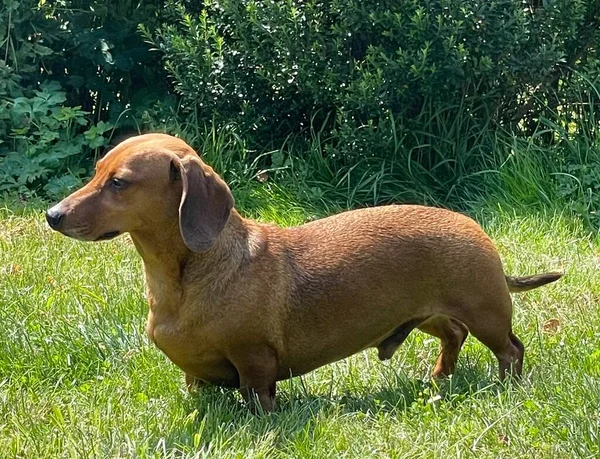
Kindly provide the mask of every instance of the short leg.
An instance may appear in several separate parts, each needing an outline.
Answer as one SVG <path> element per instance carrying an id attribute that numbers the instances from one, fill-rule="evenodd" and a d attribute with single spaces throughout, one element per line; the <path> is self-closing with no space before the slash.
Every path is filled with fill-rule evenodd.
<path id="1" fill-rule="evenodd" d="M 235 366 L 239 374 L 240 382 L 240 391 L 252 412 L 256 414 L 260 412 L 257 405 L 257 401 L 264 412 L 269 412 L 275 409 L 276 401 L 277 358 L 275 352 L 269 347 L 266 346 L 262 347 L 251 347 L 236 355 L 231 360 Z"/>
<path id="2" fill-rule="evenodd" d="M 480 341 L 493 351 L 497 358 L 499 363 L 499 377 L 501 381 L 509 374 L 519 377 L 521 377 L 524 353 L 521 342 L 514 336 L 514 340 L 507 336 L 502 339 L 496 338 L 490 339 L 486 336 L 478 336 L 474 333 L 473 333 Z M 517 346 L 516 342 L 520 343 L 521 347 Z"/>
<path id="3" fill-rule="evenodd" d="M 441 341 L 441 350 L 431 377 L 438 378 L 448 376 L 454 372 L 458 358 L 459 353 L 469 331 L 463 323 L 455 319 L 445 316 L 438 315 L 431 318 L 418 326 L 419 329 L 433 336 L 438 337 Z"/>
<path id="4" fill-rule="evenodd" d="M 501 380 L 505 378 L 508 372 L 518 377 L 521 376 L 524 356 L 524 346 L 511 330 L 510 315 L 499 313 L 500 309 L 495 309 L 496 315 L 489 314 L 484 317 L 474 320 L 469 318 L 465 323 L 471 333 L 494 353 L 499 363 L 499 376 Z"/>
<path id="5" fill-rule="evenodd" d="M 522 367 L 524 359 L 524 355 L 525 351 L 523 343 L 516 337 L 512 331 L 511 331 L 509 335 L 511 342 L 517 350 L 517 359 L 514 365 L 515 375 L 519 377 L 522 375 Z"/>
<path id="6" fill-rule="evenodd" d="M 186 386 L 189 392 L 197 391 L 198 390 L 205 386 L 206 384 L 203 380 L 199 379 L 194 376 L 187 373 L 185 373 L 185 380 Z"/>
<path id="7" fill-rule="evenodd" d="M 425 319 L 411 319 L 396 328 L 390 336 L 385 339 L 377 346 L 378 352 L 378 356 L 381 361 L 391 359 L 397 349 L 405 340 L 413 329 L 417 327 Z"/>
<path id="8" fill-rule="evenodd" d="M 521 341 L 515 336 L 511 330 L 505 339 L 503 345 L 499 345 L 500 341 L 496 340 L 486 342 L 486 337 L 478 338 L 492 350 L 498 359 L 499 365 L 499 376 L 502 381 L 508 374 L 518 377 L 522 376 L 522 370 L 524 355 L 524 347 Z"/>

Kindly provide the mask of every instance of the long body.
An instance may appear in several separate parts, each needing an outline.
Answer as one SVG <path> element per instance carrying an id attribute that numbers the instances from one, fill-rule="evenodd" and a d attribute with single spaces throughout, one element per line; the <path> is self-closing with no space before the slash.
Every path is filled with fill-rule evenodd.
<path id="1" fill-rule="evenodd" d="M 48 211 L 48 223 L 65 234 L 85 240 L 106 239 L 128 231 L 144 261 L 149 307 L 147 333 L 160 349 L 185 372 L 188 384 L 206 382 L 240 388 L 247 401 L 256 396 L 263 410 L 273 409 L 276 381 L 302 374 L 370 347 L 377 347 L 380 359 L 389 359 L 414 327 L 440 338 L 442 347 L 433 376 L 452 374 L 461 347 L 469 331 L 492 350 L 499 360 L 501 377 L 512 368 L 520 375 L 524 348 L 511 329 L 512 306 L 509 292 L 527 290 L 558 279 L 560 274 L 547 274 L 525 278 L 506 278 L 495 246 L 471 218 L 447 210 L 420 206 L 384 206 L 346 212 L 290 229 L 258 223 L 241 217 L 234 208 L 228 187 L 184 142 L 165 135 L 147 135 L 125 141 L 99 163 L 96 175 L 88 185 Z"/>

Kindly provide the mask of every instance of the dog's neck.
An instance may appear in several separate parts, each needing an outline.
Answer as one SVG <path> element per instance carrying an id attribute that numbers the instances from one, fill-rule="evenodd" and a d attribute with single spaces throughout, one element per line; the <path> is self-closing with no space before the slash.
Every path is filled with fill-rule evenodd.
<path id="1" fill-rule="evenodd" d="M 202 290 L 201 296 L 209 297 L 211 292 L 223 288 L 240 266 L 249 256 L 249 240 L 246 220 L 233 208 L 226 226 L 212 248 L 203 253 L 195 253 L 184 244 L 177 221 L 163 227 L 159 233 L 154 227 L 146 231 L 135 231 L 130 234 L 138 252 L 143 259 L 148 293 L 148 299 L 151 309 L 160 309 L 166 312 L 175 313 L 180 304 L 185 285 L 189 283 Z"/>

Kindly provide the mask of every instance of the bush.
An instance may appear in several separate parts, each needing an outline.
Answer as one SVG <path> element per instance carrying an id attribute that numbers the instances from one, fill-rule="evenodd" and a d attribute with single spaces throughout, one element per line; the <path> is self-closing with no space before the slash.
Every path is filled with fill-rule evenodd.
<path id="1" fill-rule="evenodd" d="M 491 0 L 487 1 L 433 0 L 380 1 L 370 0 L 281 0 L 151 0 L 144 2 L 108 0 L 5 0 L 0 8 L 0 189 L 57 195 L 74 185 L 111 137 L 149 129 L 183 133 L 196 148 L 212 150 L 216 159 L 231 140 L 236 147 L 227 150 L 228 177 L 238 184 L 255 175 L 292 181 L 309 201 L 327 201 L 346 206 L 397 201 L 436 203 L 465 208 L 471 202 L 508 188 L 523 203 L 577 200 L 577 213 L 589 212 L 594 206 L 599 168 L 589 166 L 600 161 L 598 120 L 593 115 L 600 102 L 600 2 L 593 0 Z M 547 191 L 523 185 L 523 179 L 540 177 Z M 153 54 L 134 29 L 138 26 L 143 38 L 159 51 Z M 169 73 L 180 100 L 175 97 L 165 74 Z M 221 140 L 205 135 L 223 132 Z"/>
<path id="2" fill-rule="evenodd" d="M 137 33 L 138 23 L 156 24 L 156 12 L 164 3 L 160 0 L 142 2 L 115 0 L 76 0 L 70 1 L 4 0 L 0 5 L 0 191 L 15 191 L 26 195 L 35 192 L 56 198 L 78 183 L 79 178 L 85 175 L 91 162 L 108 142 L 104 134 L 110 129 L 119 133 L 140 132 L 146 112 L 159 102 L 167 103 L 172 96 L 159 57 L 152 53 Z"/>
<path id="3" fill-rule="evenodd" d="M 137 25 L 143 22 L 152 27 L 157 25 L 156 13 L 162 6 L 162 0 L 139 2 L 131 0 L 50 0 L 42 2 L 35 0 L 6 0 L 0 7 L 0 50 L 2 81 L 10 82 L 0 88 L 5 94 L 15 96 L 18 91 L 36 89 L 40 81 L 51 80 L 59 82 L 67 96 L 66 105 L 81 106 L 83 110 L 90 112 L 94 121 L 105 121 L 125 123 L 130 128 L 137 127 L 135 118 L 139 119 L 143 110 L 169 95 L 169 85 L 159 57 L 152 53 L 137 32 Z M 121 116 L 123 111 L 134 112 L 131 116 Z"/>
<path id="4" fill-rule="evenodd" d="M 501 197 L 503 184 L 513 186 L 516 180 L 545 173 L 553 190 L 535 190 L 515 185 L 515 200 L 538 204 L 557 197 L 582 199 L 590 193 L 576 184 L 591 180 L 590 170 L 580 167 L 583 156 L 588 161 L 600 160 L 593 148 L 580 155 L 571 154 L 574 138 L 585 138 L 591 147 L 598 138 L 598 124 L 586 122 L 599 106 L 600 3 L 594 0 L 554 0 L 550 2 L 511 0 L 470 1 L 456 0 L 410 0 L 404 1 L 346 0 L 318 1 L 232 0 L 196 2 L 169 0 L 161 19 L 162 25 L 156 32 L 142 26 L 142 34 L 163 53 L 164 61 L 193 124 L 238 124 L 241 135 L 257 153 L 269 148 L 279 151 L 267 166 L 292 172 L 293 179 L 302 183 L 311 200 L 331 199 L 345 206 L 396 201 L 435 203 L 464 208 L 492 192 Z M 589 198 L 578 212 L 590 210 Z M 522 162 L 523 153 L 532 157 Z"/>
<path id="5" fill-rule="evenodd" d="M 459 114 L 485 126 L 490 121 L 515 131 L 518 125 L 532 133 L 532 123 L 550 109 L 570 104 L 574 68 L 583 68 L 588 78 L 597 78 L 600 37 L 600 6 L 595 0 L 558 0 L 543 3 L 512 0 L 473 1 L 453 0 L 410 0 L 404 1 L 356 0 L 308 1 L 248 0 L 204 1 L 199 11 L 195 2 L 169 0 L 162 22 L 167 22 L 155 33 L 143 28 L 146 36 L 164 53 L 165 65 L 185 103 L 204 122 L 236 120 L 258 145 L 279 144 L 290 135 L 306 134 L 309 126 L 332 134 L 331 143 L 352 161 L 366 153 L 355 141 L 357 128 L 389 135 L 389 129 L 379 130 L 380 121 L 394 119 L 400 132 L 419 130 L 437 113 Z M 367 152 L 379 145 L 366 141 Z"/>
<path id="6" fill-rule="evenodd" d="M 69 107 L 61 105 L 68 98 L 57 82 L 42 83 L 40 91 L 36 90 L 31 97 L 22 96 L 0 103 L 0 140 L 0 155 L 0 192 L 6 191 L 17 192 L 23 196 L 27 196 L 34 192 L 39 192 L 51 198 L 59 198 L 78 185 L 89 172 L 89 164 L 86 160 L 90 152 L 97 152 L 108 144 L 108 138 L 103 135 L 111 129 L 111 125 L 102 121 L 82 132 L 88 125 L 87 114 L 79 107 Z"/>

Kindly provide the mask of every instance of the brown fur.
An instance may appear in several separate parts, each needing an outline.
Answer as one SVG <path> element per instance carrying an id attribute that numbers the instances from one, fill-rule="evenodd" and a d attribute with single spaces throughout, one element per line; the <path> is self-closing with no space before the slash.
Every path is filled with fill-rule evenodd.
<path id="1" fill-rule="evenodd" d="M 501 378 L 511 367 L 520 375 L 524 349 L 511 330 L 512 307 L 509 292 L 533 288 L 558 279 L 559 273 L 522 278 L 505 277 L 495 245 L 471 218 L 447 210 L 412 205 L 376 207 L 342 213 L 297 227 L 286 229 L 245 219 L 236 211 L 227 185 L 181 140 L 159 133 L 134 137 L 120 144 L 98 163 L 96 174 L 91 182 L 47 212 L 50 225 L 67 235 L 84 240 L 98 240 L 128 231 L 144 262 L 149 306 L 147 333 L 160 349 L 185 372 L 188 385 L 205 382 L 240 388 L 248 402 L 256 397 L 264 411 L 274 408 L 276 381 L 307 372 L 370 347 L 378 347 L 380 359 L 389 359 L 414 327 L 440 338 L 443 346 L 433 376 L 452 374 L 461 347 L 469 331 L 492 350 L 499 361 Z M 111 179 L 125 180 L 128 184 L 118 189 Z"/>

